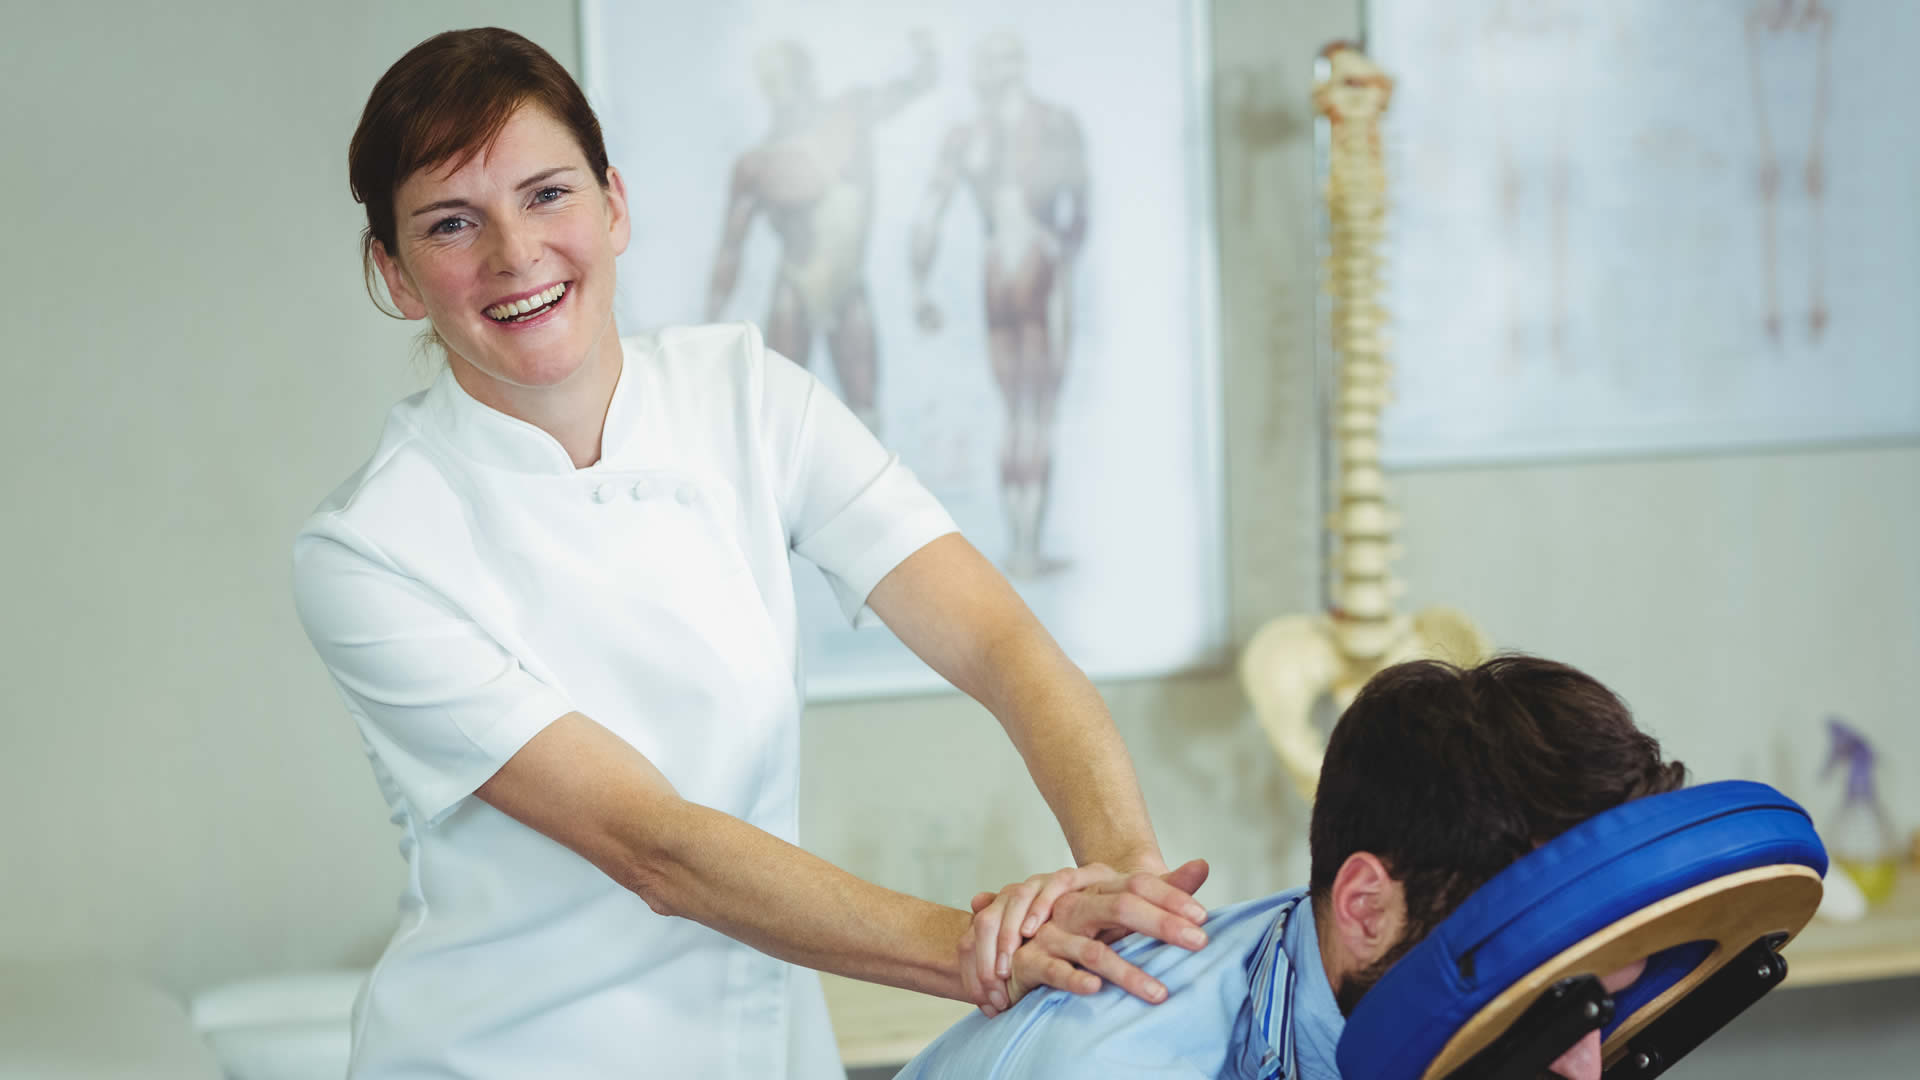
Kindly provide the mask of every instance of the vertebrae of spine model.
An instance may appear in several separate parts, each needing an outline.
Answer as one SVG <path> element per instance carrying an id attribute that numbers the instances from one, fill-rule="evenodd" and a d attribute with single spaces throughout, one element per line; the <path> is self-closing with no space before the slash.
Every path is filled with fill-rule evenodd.
<path id="1" fill-rule="evenodd" d="M 1333 631 L 1342 652 L 1357 659 L 1379 657 L 1408 632 L 1408 620 L 1393 610 L 1402 586 L 1390 573 L 1399 518 L 1389 505 L 1379 458 L 1380 415 L 1388 398 L 1387 313 L 1381 302 L 1380 266 L 1387 206 L 1387 188 L 1379 122 L 1392 94 L 1392 80 L 1355 48 L 1336 48 L 1328 54 L 1330 73 L 1315 89 L 1315 109 L 1329 121 L 1329 163 L 1326 194 L 1331 240 L 1325 283 L 1332 299 L 1332 337 L 1337 372 L 1334 429 L 1337 470 L 1334 481 L 1337 504 L 1328 521 L 1334 537 L 1331 592 Z"/>
<path id="2" fill-rule="evenodd" d="M 1327 280 L 1333 299 L 1333 337 L 1339 374 L 1332 414 L 1337 506 L 1329 526 L 1337 543 L 1329 569 L 1333 585 L 1329 612 L 1275 616 L 1252 635 L 1240 657 L 1240 677 L 1268 739 L 1298 791 L 1312 801 L 1325 746 L 1313 714 L 1323 700 L 1343 711 L 1369 678 L 1390 664 L 1430 656 L 1466 666 L 1489 654 L 1490 643 L 1464 614 L 1442 607 L 1427 607 L 1410 618 L 1394 612 L 1399 583 L 1389 574 L 1399 517 L 1390 509 L 1379 457 L 1380 412 L 1387 398 L 1387 314 L 1380 302 L 1380 252 L 1387 197 L 1378 122 L 1391 94 L 1392 82 L 1357 50 L 1341 44 L 1325 51 L 1330 70 L 1315 90 L 1316 109 L 1329 120 L 1330 163 L 1327 196 L 1332 244 Z"/>

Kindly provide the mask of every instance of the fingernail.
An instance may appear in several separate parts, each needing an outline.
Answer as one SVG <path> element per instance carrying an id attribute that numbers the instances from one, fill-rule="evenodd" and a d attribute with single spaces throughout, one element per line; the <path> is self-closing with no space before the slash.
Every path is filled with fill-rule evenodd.
<path id="1" fill-rule="evenodd" d="M 1196 904 L 1187 906 L 1183 913 L 1189 920 L 1197 924 L 1206 922 L 1207 913 L 1205 909 Z"/>
<path id="2" fill-rule="evenodd" d="M 1005 1010 L 1008 1006 L 1008 1001 L 1003 991 L 995 990 L 990 996 L 993 1003 L 998 1010 Z"/>
<path id="3" fill-rule="evenodd" d="M 1163 1001 L 1167 995 L 1166 987 L 1156 981 L 1148 984 L 1147 991 L 1149 996 L 1152 1001 L 1156 1003 Z"/>
<path id="4" fill-rule="evenodd" d="M 1023 936 L 1030 937 L 1034 934 L 1038 927 L 1039 921 L 1037 918 L 1031 917 L 1023 924 L 1022 933 Z"/>
<path id="5" fill-rule="evenodd" d="M 1005 953 L 1001 953 L 998 957 L 996 967 L 997 976 L 1003 979 L 1008 978 L 1010 971 L 1010 963 L 1009 956 Z"/>
<path id="6" fill-rule="evenodd" d="M 1188 928 L 1179 933 L 1180 942 L 1190 948 L 1198 949 L 1204 946 L 1207 941 L 1206 935 L 1198 929 Z"/>

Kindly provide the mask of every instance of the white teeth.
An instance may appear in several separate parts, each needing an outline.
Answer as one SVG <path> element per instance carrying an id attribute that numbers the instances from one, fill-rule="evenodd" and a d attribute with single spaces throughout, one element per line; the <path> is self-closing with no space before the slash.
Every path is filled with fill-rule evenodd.
<path id="1" fill-rule="evenodd" d="M 567 287 L 566 283 L 559 283 L 533 296 L 517 301 L 501 304 L 485 310 L 487 316 L 497 321 L 514 321 L 516 317 L 552 304 L 565 294 Z"/>

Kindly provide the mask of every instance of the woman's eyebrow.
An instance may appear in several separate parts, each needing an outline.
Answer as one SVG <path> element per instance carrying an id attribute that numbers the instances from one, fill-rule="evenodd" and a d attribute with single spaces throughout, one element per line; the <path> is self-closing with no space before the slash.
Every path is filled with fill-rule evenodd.
<path id="1" fill-rule="evenodd" d="M 543 182 L 562 172 L 577 171 L 577 167 L 564 165 L 544 170 L 523 180 L 515 186 L 516 191 L 527 189 Z M 409 215 L 415 217 L 441 210 L 468 207 L 472 204 L 464 198 L 455 198 L 433 202 L 415 210 Z"/>

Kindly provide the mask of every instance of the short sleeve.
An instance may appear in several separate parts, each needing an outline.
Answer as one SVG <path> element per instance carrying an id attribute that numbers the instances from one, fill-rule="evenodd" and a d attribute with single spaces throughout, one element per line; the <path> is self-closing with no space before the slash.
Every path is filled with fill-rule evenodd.
<path id="1" fill-rule="evenodd" d="M 765 350 L 761 424 L 773 452 L 776 483 L 791 547 L 823 571 L 849 621 L 860 627 L 872 618 L 865 602 L 874 586 L 897 565 L 932 540 L 958 530 L 951 516 L 898 458 L 884 448 L 871 432 L 811 374 L 772 350 Z"/>
<path id="2" fill-rule="evenodd" d="M 301 622 L 360 727 L 369 748 L 413 808 L 431 826 L 487 780 L 537 732 L 574 708 L 563 694 L 534 677 L 488 634 L 443 598 L 341 537 L 302 534 L 294 549 L 294 599 Z"/>

